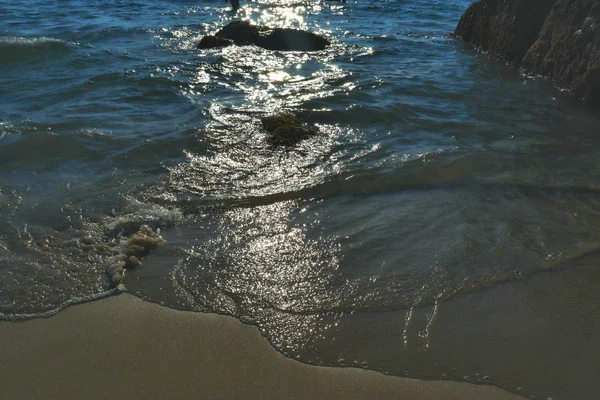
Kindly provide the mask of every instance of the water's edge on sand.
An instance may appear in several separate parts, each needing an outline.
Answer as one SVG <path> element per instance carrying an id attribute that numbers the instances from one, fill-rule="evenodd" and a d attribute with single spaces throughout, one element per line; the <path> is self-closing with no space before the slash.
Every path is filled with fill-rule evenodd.
<path id="1" fill-rule="evenodd" d="M 144 301 L 132 295 L 122 294 L 93 302 L 72 306 L 52 317 L 21 322 L 0 322 L 0 347 L 3 360 L 0 366 L 0 399 L 68 398 L 72 399 L 133 398 L 174 399 L 206 398 L 249 399 L 261 398 L 332 399 L 372 398 L 401 399 L 523 399 L 492 386 L 483 386 L 460 382 L 425 381 L 387 376 L 375 372 L 351 368 L 330 368 L 307 365 L 285 357 L 273 349 L 254 326 L 246 325 L 233 318 L 219 315 L 177 311 Z"/>

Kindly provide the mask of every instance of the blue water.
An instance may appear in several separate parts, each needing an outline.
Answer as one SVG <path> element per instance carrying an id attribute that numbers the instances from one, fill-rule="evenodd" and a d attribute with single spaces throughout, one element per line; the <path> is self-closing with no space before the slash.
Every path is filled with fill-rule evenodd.
<path id="1" fill-rule="evenodd" d="M 595 378 L 600 359 L 598 263 L 600 212 L 599 119 L 567 94 L 542 79 L 535 79 L 446 35 L 453 30 L 470 1 L 245 1 L 236 15 L 221 1 L 80 1 L 40 2 L 22 0 L 0 3 L 0 318 L 15 319 L 49 315 L 68 305 L 125 290 L 150 301 L 185 310 L 230 314 L 256 326 L 282 354 L 313 364 L 363 367 L 396 375 L 490 383 L 537 398 L 588 398 L 600 389 Z M 270 26 L 305 29 L 326 36 L 333 44 L 320 52 L 275 52 L 249 46 L 196 50 L 198 40 L 236 18 Z M 279 112 L 295 113 L 316 129 L 318 134 L 291 148 L 272 148 L 259 118 Z M 141 267 L 127 270 L 120 285 L 110 280 L 108 271 L 131 250 L 132 243 L 150 243 L 157 243 L 141 256 Z"/>

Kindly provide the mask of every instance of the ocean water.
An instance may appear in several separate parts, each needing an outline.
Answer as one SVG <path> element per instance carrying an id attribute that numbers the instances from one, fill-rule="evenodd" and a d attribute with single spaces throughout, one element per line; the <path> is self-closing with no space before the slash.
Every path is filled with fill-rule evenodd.
<path id="1" fill-rule="evenodd" d="M 599 393 L 600 353 L 600 118 L 545 80 L 529 76 L 446 35 L 455 27 L 470 0 L 311 1 L 303 0 L 245 1 L 236 15 L 222 1 L 45 1 L 19 0 L 0 3 L 0 318 L 12 320 L 51 315 L 66 306 L 125 291 L 172 308 L 232 315 L 255 326 L 283 354 L 311 364 L 368 368 L 393 375 L 487 383 L 537 399 L 591 399 Z M 249 46 L 196 50 L 199 39 L 237 18 L 274 27 L 294 27 L 318 33 L 330 39 L 333 45 L 321 52 L 276 52 Z M 279 112 L 295 113 L 318 131 L 316 135 L 291 148 L 271 147 L 259 119 Z M 117 287 L 113 267 L 135 253 L 142 265 L 128 269 Z"/>

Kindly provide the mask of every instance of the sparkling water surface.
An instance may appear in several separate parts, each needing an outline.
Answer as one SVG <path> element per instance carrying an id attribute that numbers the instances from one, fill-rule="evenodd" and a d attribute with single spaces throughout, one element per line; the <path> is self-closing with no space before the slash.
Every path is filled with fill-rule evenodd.
<path id="1" fill-rule="evenodd" d="M 20 1 L 0 3 L 0 318 L 19 319 L 52 314 L 67 305 L 115 293 L 106 271 L 150 234 L 159 245 L 145 248 L 140 267 L 127 270 L 120 288 L 148 300 L 183 310 L 228 314 L 255 325 L 281 353 L 312 364 L 363 367 L 394 375 L 488 383 L 538 399 L 589 399 L 597 393 L 600 358 L 600 274 L 598 270 L 600 211 L 600 120 L 569 96 L 542 79 L 534 79 L 448 36 L 470 1 L 246 1 L 236 15 L 221 1 Z M 249 46 L 196 50 L 198 40 L 236 18 L 270 26 L 304 29 L 326 36 L 333 45 L 319 52 L 276 52 Z M 318 132 L 292 148 L 273 148 L 261 126 L 260 117 L 283 112 L 297 114 Z"/>

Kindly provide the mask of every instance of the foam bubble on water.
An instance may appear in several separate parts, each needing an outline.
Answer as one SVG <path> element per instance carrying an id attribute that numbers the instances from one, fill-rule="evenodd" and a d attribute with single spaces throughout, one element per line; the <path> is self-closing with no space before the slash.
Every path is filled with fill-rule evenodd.
<path id="1" fill-rule="evenodd" d="M 20 134 L 20 130 L 12 123 L 8 121 L 0 121 L 0 140 L 4 138 L 5 136 L 13 134 Z"/>
<path id="2" fill-rule="evenodd" d="M 161 234 L 161 227 L 167 227 L 183 220 L 183 214 L 177 208 L 167 208 L 156 204 L 146 203 L 130 197 L 124 197 L 126 204 L 123 210 L 124 214 L 116 217 L 110 221 L 104 221 L 107 234 L 118 238 L 118 242 L 115 248 L 115 255 L 109 258 L 106 273 L 110 282 L 114 286 L 121 284 L 125 276 L 125 270 L 140 267 L 144 258 L 153 250 L 163 245 L 165 241 Z"/>
<path id="3" fill-rule="evenodd" d="M 54 315 L 68 307 L 79 304 L 87 303 L 96 300 L 102 299 L 126 291 L 122 285 L 118 285 L 109 290 L 91 295 L 71 299 L 59 305 L 59 306 L 49 310 L 37 313 L 21 313 L 17 314 L 13 313 L 0 311 L 0 321 L 21 321 L 36 318 L 46 318 Z"/>
<path id="4" fill-rule="evenodd" d="M 143 257 L 147 256 L 149 252 L 163 245 L 165 241 L 160 233 L 160 229 L 154 230 L 146 225 L 142 225 L 139 230 L 130 236 L 122 238 L 118 246 L 119 250 L 118 254 L 109 259 L 109 264 L 106 269 L 107 276 L 113 286 L 117 286 L 121 284 L 124 278 L 126 269 L 133 269 L 141 266 Z"/>
<path id="5" fill-rule="evenodd" d="M 105 225 L 107 229 L 114 232 L 122 232 L 126 234 L 132 234 L 140 230 L 144 224 L 152 228 L 158 228 L 172 225 L 183 220 L 183 215 L 179 209 L 175 208 L 168 208 L 155 204 L 143 202 L 128 196 L 124 197 L 125 205 L 122 214 L 116 217 Z"/>
<path id="6" fill-rule="evenodd" d="M 14 226 L 14 230 L 8 229 L 0 232 L 0 281 L 6 284 L 6 290 L 0 298 L 0 320 L 15 319 L 28 319 L 41 316 L 49 316 L 72 304 L 89 301 L 108 294 L 126 290 L 123 282 L 127 270 L 140 267 L 150 253 L 165 243 L 160 229 L 172 225 L 183 218 L 182 213 L 178 210 L 147 203 L 128 197 L 115 216 L 92 216 L 82 219 L 81 223 L 61 230 L 47 229 L 15 223 L 9 219 L 2 222 Z M 0 209 L 14 206 L 13 192 L 0 184 Z"/>
<path id="7" fill-rule="evenodd" d="M 104 136 L 112 134 L 112 132 L 111 131 L 96 129 L 97 128 L 93 128 L 91 129 L 83 129 L 77 132 L 77 135 L 81 136 L 92 137 L 97 137 Z"/>

